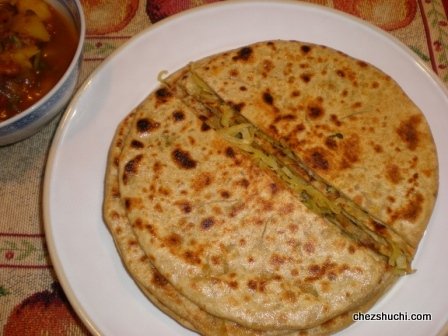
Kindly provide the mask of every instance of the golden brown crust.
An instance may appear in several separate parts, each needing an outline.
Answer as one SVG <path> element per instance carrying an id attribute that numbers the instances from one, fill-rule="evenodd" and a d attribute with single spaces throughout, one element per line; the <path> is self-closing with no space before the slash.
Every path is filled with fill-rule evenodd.
<path id="1" fill-rule="evenodd" d="M 352 312 L 367 310 L 396 279 L 383 257 L 358 244 L 325 220 L 307 209 L 290 190 L 280 183 L 275 175 L 260 166 L 207 124 L 207 111 L 193 110 L 183 101 L 176 85 L 189 78 L 182 69 L 166 80 L 168 85 L 156 89 L 119 128 L 110 152 L 106 182 L 104 216 L 129 272 L 150 299 L 176 320 L 204 334 L 241 335 L 316 335 L 332 333 L 350 324 Z M 427 224 L 437 191 L 437 159 L 430 131 L 422 114 L 391 79 L 371 66 L 328 48 L 295 42 L 270 41 L 213 56 L 195 64 L 195 69 L 226 102 L 236 108 L 258 127 L 296 152 L 311 168 L 362 206 L 393 227 L 416 247 Z"/>
<path id="2" fill-rule="evenodd" d="M 237 323 L 249 328 L 263 330 L 302 329 L 311 328 L 354 307 L 361 305 L 388 280 L 390 273 L 384 260 L 365 248 L 354 244 L 337 229 L 306 209 L 290 191 L 281 185 L 269 174 L 225 140 L 214 130 L 203 126 L 203 121 L 171 92 L 159 88 L 138 109 L 120 158 L 119 172 L 120 190 L 131 226 L 142 248 L 158 270 L 176 289 L 197 305 L 211 314 Z M 174 117 L 180 110 L 184 117 L 180 122 Z M 141 125 L 154 125 L 142 129 Z"/>
<path id="3" fill-rule="evenodd" d="M 295 335 L 297 332 L 289 331 L 260 332 L 242 327 L 235 323 L 223 320 L 209 314 L 190 301 L 174 289 L 167 279 L 160 274 L 140 247 L 129 225 L 119 190 L 117 171 L 120 156 L 124 142 L 129 131 L 129 125 L 134 116 L 133 112 L 120 123 L 113 140 L 109 152 L 105 184 L 105 198 L 103 208 L 104 219 L 111 233 L 124 265 L 143 293 L 162 311 L 187 328 L 197 331 L 204 335 L 263 336 Z M 320 326 L 301 332 L 301 334 L 312 335 L 325 335 L 339 330 L 353 322 L 350 314 L 346 313 L 336 317 Z M 360 307 L 357 311 L 366 309 Z"/>
<path id="4" fill-rule="evenodd" d="M 392 225 L 415 249 L 423 234 L 434 206 L 438 185 L 438 168 L 437 155 L 431 132 L 424 116 L 418 108 L 406 95 L 395 81 L 371 65 L 324 46 L 285 41 L 270 41 L 256 44 L 194 63 L 195 70 L 224 100 L 240 106 L 240 112 L 267 133 L 283 142 L 321 176 L 384 222 Z"/>

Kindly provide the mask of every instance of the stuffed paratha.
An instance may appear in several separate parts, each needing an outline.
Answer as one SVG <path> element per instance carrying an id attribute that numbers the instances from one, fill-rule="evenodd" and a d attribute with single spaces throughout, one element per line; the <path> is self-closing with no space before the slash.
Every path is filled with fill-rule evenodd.
<path id="1" fill-rule="evenodd" d="M 357 245 L 322 218 L 311 212 L 288 189 L 208 126 L 180 100 L 161 87 L 147 104 L 138 110 L 122 152 L 119 167 L 120 190 L 132 228 L 146 254 L 158 270 L 180 292 L 209 313 L 254 329 L 299 329 L 310 328 L 365 302 L 381 288 L 391 275 L 386 262 L 368 248 Z"/>
<path id="2" fill-rule="evenodd" d="M 126 212 L 120 196 L 118 181 L 118 164 L 124 141 L 129 131 L 129 125 L 134 117 L 134 112 L 123 120 L 117 130 L 109 152 L 105 184 L 104 218 L 111 232 L 121 257 L 126 268 L 143 292 L 155 305 L 169 316 L 191 330 L 197 331 L 204 335 L 261 336 L 286 335 L 326 335 L 341 329 L 352 323 L 352 312 L 347 312 L 336 317 L 312 329 L 297 331 L 264 332 L 248 329 L 230 321 L 222 320 L 204 311 L 190 301 L 180 293 L 157 271 L 138 244 L 127 219 Z M 356 308 L 353 312 L 365 311 L 374 303 L 376 298 L 372 298 L 366 305 Z"/>
<path id="3" fill-rule="evenodd" d="M 291 41 L 269 41 L 248 46 L 194 63 L 195 72 L 225 101 L 237 106 L 240 113 L 262 130 L 283 143 L 305 161 L 310 168 L 371 213 L 394 228 L 415 248 L 420 240 L 431 214 L 437 192 L 438 180 L 438 167 L 435 147 L 429 127 L 423 114 L 394 80 L 373 66 L 327 47 Z"/>
<path id="4" fill-rule="evenodd" d="M 410 262 L 429 218 L 437 188 L 437 162 L 430 132 L 422 114 L 389 78 L 374 68 L 330 49 L 293 42 L 271 41 L 220 54 L 195 63 L 193 77 L 191 69 L 186 68 L 165 80 L 165 85 L 154 92 L 137 109 L 118 160 L 119 195 L 130 233 L 137 239 L 139 252 L 148 258 L 150 266 L 169 284 L 170 290 L 207 316 L 242 332 L 246 327 L 252 333 L 312 328 L 310 332 L 332 332 L 328 325 L 345 325 L 348 313 L 371 304 L 395 280 L 396 268 L 378 250 L 332 223 L 319 212 L 313 212 L 276 172 L 238 144 L 229 140 L 213 119 L 210 103 L 194 96 L 187 88 L 198 84 L 195 75 L 229 108 L 241 114 L 250 125 L 295 154 L 308 169 L 337 190 L 349 196 L 363 210 L 377 219 L 379 228 L 371 240 L 390 240 L 389 231 L 405 242 L 405 252 Z M 389 163 L 388 174 L 379 175 L 377 165 L 372 171 L 371 152 L 365 148 L 373 148 L 379 159 L 374 161 Z M 349 100 L 354 99 L 364 107 L 371 105 L 379 107 L 373 118 L 368 111 L 340 115 L 348 107 L 355 109 L 361 107 Z M 381 92 L 381 99 L 371 101 L 368 90 L 380 87 L 397 97 L 377 105 L 388 97 Z M 388 154 L 381 154 L 399 139 L 395 147 L 395 166 L 391 168 Z M 373 190 L 372 184 L 362 184 L 369 176 L 378 183 L 385 182 L 385 191 Z M 366 122 L 381 129 L 362 138 Z M 264 150 L 274 157 L 286 154 L 268 146 Z M 169 295 L 159 291 L 154 297 L 164 303 Z M 352 77 L 350 91 L 341 81 L 345 76 Z M 386 214 L 377 208 L 379 204 L 388 204 Z M 332 68 L 338 77 L 326 76 Z M 395 138 L 383 138 L 394 130 Z M 353 71 L 355 64 L 366 71 Z M 298 138 L 303 131 L 308 138 Z"/>

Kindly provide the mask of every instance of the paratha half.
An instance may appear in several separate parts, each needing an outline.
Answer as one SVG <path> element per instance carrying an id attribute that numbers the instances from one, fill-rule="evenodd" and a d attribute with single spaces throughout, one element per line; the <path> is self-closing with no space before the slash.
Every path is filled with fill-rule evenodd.
<path id="1" fill-rule="evenodd" d="M 424 232 L 433 208 L 438 189 L 438 168 L 436 148 L 429 127 L 423 114 L 393 79 L 373 66 L 327 47 L 292 41 L 266 41 L 210 57 L 194 63 L 195 72 L 225 101 L 237 107 L 240 113 L 265 132 L 283 143 L 300 157 L 314 171 L 375 216 L 395 228 L 409 244 L 416 248 Z"/>
<path id="2" fill-rule="evenodd" d="M 126 212 L 120 196 L 118 180 L 118 164 L 123 144 L 129 130 L 128 126 L 135 115 L 131 112 L 121 123 L 116 132 L 109 151 L 107 169 L 105 180 L 104 218 L 112 235 L 124 265 L 136 283 L 145 295 L 162 311 L 187 328 L 205 335 L 261 336 L 288 335 L 327 335 L 343 328 L 352 323 L 352 313 L 367 310 L 376 301 L 376 297 L 362 307 L 358 307 L 352 312 L 347 312 L 311 329 L 296 331 L 283 331 L 265 332 L 248 329 L 232 322 L 220 319 L 207 313 L 178 292 L 174 288 L 154 267 L 140 247 L 127 219 Z"/>
<path id="3" fill-rule="evenodd" d="M 174 318 L 204 334 L 257 335 L 281 334 L 287 331 L 314 334 L 328 334 L 350 323 L 352 312 L 369 308 L 403 271 L 409 271 L 410 263 L 429 219 L 437 190 L 437 164 L 435 148 L 424 116 L 391 79 L 373 67 L 328 48 L 291 41 L 267 41 L 209 57 L 182 69 L 168 78 L 134 111 L 132 121 L 121 127 L 128 135 L 119 139 L 116 153 L 111 146 L 106 187 L 105 217 L 128 269 L 139 285 Z M 306 185 L 295 188 L 287 179 L 295 180 L 304 171 Z M 336 218 L 351 206 L 356 210 L 344 215 L 350 225 Z M 399 266 L 400 257 L 406 257 L 405 268 Z M 153 280 L 158 278 L 166 285 L 157 287 Z M 237 124 L 229 125 L 228 110 Z M 259 141 L 254 152 L 254 132 Z M 216 111 L 225 114 L 216 119 Z M 263 159 L 255 154 L 262 150 Z"/>
<path id="4" fill-rule="evenodd" d="M 362 307 L 358 307 L 352 312 L 347 312 L 311 329 L 296 331 L 283 331 L 265 332 L 248 329 L 232 322 L 220 319 L 207 313 L 178 292 L 174 288 L 155 268 L 140 247 L 127 219 L 126 212 L 120 196 L 118 180 L 118 164 L 124 141 L 129 131 L 129 125 L 134 116 L 133 112 L 122 121 L 117 130 L 111 145 L 109 153 L 105 183 L 104 218 L 112 235 L 124 265 L 143 293 L 162 311 L 184 326 L 203 335 L 262 336 L 285 335 L 327 335 L 343 328 L 352 323 L 352 313 L 367 310 L 376 301 L 376 297 Z"/>

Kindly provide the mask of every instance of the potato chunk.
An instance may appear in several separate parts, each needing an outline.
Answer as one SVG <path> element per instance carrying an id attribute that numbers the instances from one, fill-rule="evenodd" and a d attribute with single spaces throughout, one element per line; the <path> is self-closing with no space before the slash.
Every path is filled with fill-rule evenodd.
<path id="1" fill-rule="evenodd" d="M 34 38 L 38 40 L 46 42 L 50 40 L 50 35 L 47 30 L 44 24 L 34 12 L 28 12 L 24 13 L 19 13 L 14 19 L 12 26 L 12 31 L 21 34 Z"/>
<path id="2" fill-rule="evenodd" d="M 38 16 L 40 20 L 44 21 L 50 18 L 51 17 L 51 13 L 48 5 L 45 1 L 39 0 L 18 0 L 17 3 L 17 7 L 19 11 L 19 12 L 24 13 L 28 11 L 32 11 L 33 12 Z"/>

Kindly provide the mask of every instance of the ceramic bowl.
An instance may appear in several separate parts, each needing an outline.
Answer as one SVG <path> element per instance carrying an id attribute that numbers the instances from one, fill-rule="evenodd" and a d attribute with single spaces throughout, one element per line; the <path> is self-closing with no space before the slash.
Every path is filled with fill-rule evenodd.
<path id="1" fill-rule="evenodd" d="M 38 101 L 27 109 L 10 118 L 0 122 L 0 146 L 11 144 L 24 139 L 34 134 L 58 114 L 62 111 L 72 96 L 76 89 L 82 60 L 82 53 L 85 36 L 85 20 L 81 4 L 79 0 L 49 0 L 49 4 L 53 4 L 56 8 L 61 7 L 66 10 L 69 17 L 72 21 L 79 36 L 76 50 L 72 60 L 66 71 L 53 88 L 44 96 Z"/>

